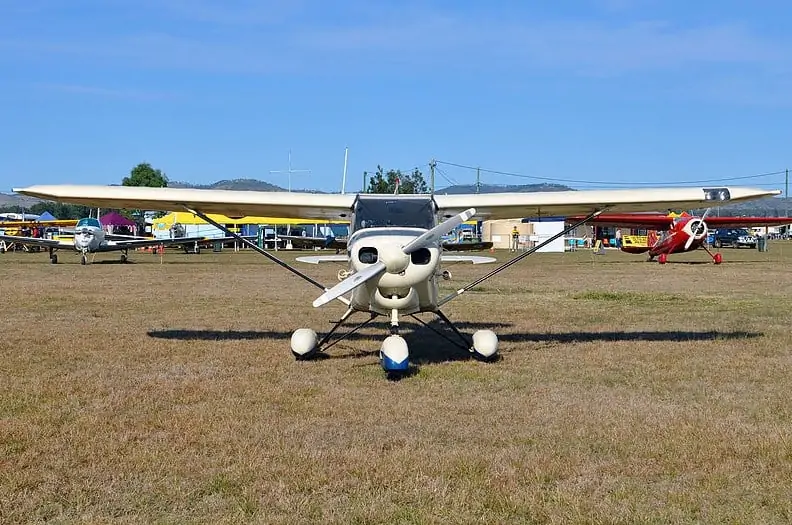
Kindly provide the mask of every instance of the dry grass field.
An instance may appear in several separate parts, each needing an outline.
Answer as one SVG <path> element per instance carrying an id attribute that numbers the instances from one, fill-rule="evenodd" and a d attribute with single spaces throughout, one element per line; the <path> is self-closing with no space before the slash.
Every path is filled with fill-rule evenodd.
<path id="1" fill-rule="evenodd" d="M 0 341 L 0 523 L 702 523 L 788 523 L 792 518 L 792 299 L 792 244 L 777 242 L 767 251 L 725 249 L 723 266 L 713 266 L 703 252 L 673 257 L 665 267 L 622 253 L 537 254 L 447 306 L 445 312 L 467 332 L 490 326 L 501 336 L 501 361 L 479 363 L 413 321 L 407 336 L 419 372 L 398 382 L 387 381 L 376 359 L 384 322 L 332 348 L 328 359 L 297 363 L 287 349 L 291 332 L 300 326 L 325 331 L 344 309 L 340 304 L 314 309 L 309 304 L 321 292 L 253 253 L 166 254 L 163 261 L 149 254 L 134 254 L 130 265 L 115 264 L 115 254 L 96 256 L 111 263 L 81 267 L 76 256 L 62 254 L 56 267 L 42 254 L 0 254 L 3 332 Z M 448 291 L 493 268 L 455 265 Z M 300 267 L 325 283 L 334 284 L 338 265 Z"/>

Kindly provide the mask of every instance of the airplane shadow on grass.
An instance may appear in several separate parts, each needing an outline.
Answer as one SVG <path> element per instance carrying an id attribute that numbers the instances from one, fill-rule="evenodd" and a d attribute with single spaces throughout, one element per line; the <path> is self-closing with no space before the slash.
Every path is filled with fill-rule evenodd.
<path id="1" fill-rule="evenodd" d="M 502 329 L 513 325 L 504 323 L 456 322 L 456 326 L 464 335 L 467 340 L 471 340 L 472 332 L 479 329 L 492 329 L 497 333 L 500 342 L 521 343 L 547 343 L 564 344 L 598 342 L 627 342 L 638 341 L 661 342 L 678 342 L 750 339 L 763 336 L 761 332 L 711 330 L 705 331 L 583 331 L 532 333 L 528 332 L 512 333 L 503 333 Z M 409 346 L 411 362 L 416 365 L 472 359 L 472 354 L 420 324 L 412 321 L 401 323 L 402 333 Z M 167 330 L 148 331 L 148 335 L 153 338 L 179 340 L 225 341 L 244 340 L 263 340 L 267 339 L 284 341 L 284 349 L 287 350 L 292 331 L 272 330 L 239 331 L 235 330 L 203 330 L 173 329 Z M 345 341 L 366 341 L 369 349 L 350 352 L 333 353 L 342 343 L 319 355 L 318 359 L 341 359 L 377 356 L 381 342 L 386 336 L 389 326 L 388 322 L 373 322 L 363 329 L 350 335 Z M 428 325 L 449 337 L 451 341 L 460 342 L 457 336 L 441 322 L 433 319 Z M 338 330 L 350 329 L 356 325 L 350 324 Z M 320 339 L 326 331 L 318 332 Z"/>

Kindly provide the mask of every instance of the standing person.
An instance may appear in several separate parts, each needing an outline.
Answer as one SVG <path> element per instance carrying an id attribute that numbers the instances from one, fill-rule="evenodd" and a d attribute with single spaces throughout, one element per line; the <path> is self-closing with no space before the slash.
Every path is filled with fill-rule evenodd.
<path id="1" fill-rule="evenodd" d="M 511 234 L 511 239 L 510 252 L 515 252 L 518 250 L 519 242 L 519 231 L 516 225 L 514 225 Z"/>
<path id="2" fill-rule="evenodd" d="M 615 232 L 616 247 L 621 249 L 621 245 L 622 233 L 620 228 L 617 228 Z"/>

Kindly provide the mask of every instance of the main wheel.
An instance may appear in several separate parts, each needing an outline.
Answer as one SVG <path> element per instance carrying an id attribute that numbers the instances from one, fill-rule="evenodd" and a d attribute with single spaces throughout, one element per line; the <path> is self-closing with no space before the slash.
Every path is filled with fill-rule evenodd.
<path id="1" fill-rule="evenodd" d="M 120 258 L 121 262 L 122 263 L 126 263 L 128 258 L 126 254 L 121 254 Z"/>
<path id="2" fill-rule="evenodd" d="M 53 254 L 50 258 L 51 262 L 51 264 L 56 264 L 58 263 L 58 259 L 57 255 Z"/>
<path id="3" fill-rule="evenodd" d="M 714 262 L 714 264 L 721 264 L 722 262 L 722 254 L 720 253 L 716 253 L 713 258 Z"/>
<path id="4" fill-rule="evenodd" d="M 713 244 L 714 247 L 720 249 L 718 248 L 722 248 L 722 241 L 719 239 L 715 239 L 714 243 Z"/>
<path id="5" fill-rule="evenodd" d="M 82 255 L 81 258 L 81 263 L 82 265 L 86 265 L 87 263 L 87 259 L 86 255 Z"/>
<path id="6" fill-rule="evenodd" d="M 297 360 L 304 360 L 309 359 L 315 355 L 317 351 L 318 339 L 316 332 L 314 330 L 306 328 L 301 328 L 296 330 L 292 335 L 290 343 L 291 351 Z"/>
<path id="7" fill-rule="evenodd" d="M 659 255 L 658 259 L 658 263 L 661 264 L 666 264 L 667 262 L 667 254 L 663 253 Z"/>
<path id="8" fill-rule="evenodd" d="M 495 358 L 498 346 L 498 339 L 496 334 L 491 330 L 478 330 L 473 335 L 473 345 L 472 352 L 477 359 L 484 360 L 491 360 Z"/>

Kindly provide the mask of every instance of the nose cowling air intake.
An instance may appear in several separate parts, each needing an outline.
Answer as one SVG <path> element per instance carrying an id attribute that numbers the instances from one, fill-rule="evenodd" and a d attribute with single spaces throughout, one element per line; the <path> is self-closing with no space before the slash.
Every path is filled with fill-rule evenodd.
<path id="1" fill-rule="evenodd" d="M 469 208 L 420 235 L 403 247 L 395 243 L 385 243 L 376 249 L 376 262 L 365 268 L 356 272 L 325 292 L 313 302 L 313 307 L 319 307 L 349 292 L 362 285 L 371 279 L 378 277 L 384 273 L 393 274 L 399 274 L 405 271 L 411 262 L 411 254 L 439 242 L 442 236 L 474 216 L 476 212 L 475 208 Z"/>

